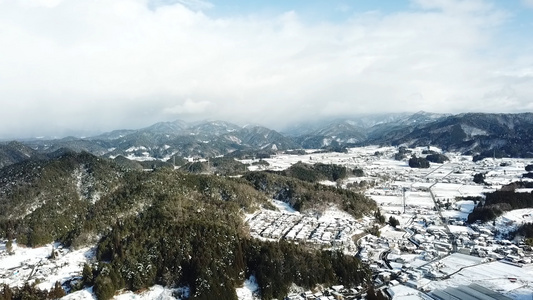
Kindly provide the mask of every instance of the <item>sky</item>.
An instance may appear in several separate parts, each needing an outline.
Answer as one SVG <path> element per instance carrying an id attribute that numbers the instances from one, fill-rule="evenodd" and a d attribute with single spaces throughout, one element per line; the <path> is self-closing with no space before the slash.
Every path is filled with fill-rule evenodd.
<path id="1" fill-rule="evenodd" d="M 326 1 L 300 0 L 245 1 L 229 0 L 0 0 L 0 139 L 21 137 L 87 135 L 118 129 L 142 128 L 160 121 L 187 120 L 223 120 L 240 124 L 255 123 L 277 129 L 301 121 L 375 113 L 428 111 L 441 113 L 486 112 L 508 113 L 533 111 L 533 0 L 330 0 Z"/>

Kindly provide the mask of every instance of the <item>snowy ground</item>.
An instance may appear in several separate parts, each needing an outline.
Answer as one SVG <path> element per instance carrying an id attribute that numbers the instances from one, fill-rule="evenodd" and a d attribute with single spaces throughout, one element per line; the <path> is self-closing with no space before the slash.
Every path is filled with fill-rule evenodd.
<path id="1" fill-rule="evenodd" d="M 21 286 L 26 282 L 32 282 L 39 280 L 38 288 L 50 290 L 57 280 L 61 283 L 73 278 L 80 276 L 84 263 L 93 258 L 95 253 L 93 248 L 83 248 L 78 250 L 72 251 L 68 249 L 64 249 L 58 244 L 50 244 L 42 247 L 34 248 L 19 247 L 16 243 L 13 243 L 13 254 L 8 254 L 5 247 L 5 243 L 0 243 L 0 284 L 3 283 L 13 286 Z M 50 258 L 53 248 L 57 256 L 54 259 Z"/>
<path id="2" fill-rule="evenodd" d="M 529 208 L 530 209 L 520 209 L 507 212 L 502 215 L 495 220 L 496 226 L 500 228 L 500 232 L 508 232 L 516 230 L 520 226 L 526 223 L 533 223 L 533 209 Z"/>
<path id="3" fill-rule="evenodd" d="M 239 300 L 259 300 L 260 298 L 258 294 L 259 290 L 256 280 L 254 276 L 249 277 L 244 283 L 243 287 L 239 288 L 236 289 L 237 296 Z"/>
<path id="4" fill-rule="evenodd" d="M 426 287 L 431 290 L 443 289 L 449 286 L 453 287 L 475 283 L 479 284 L 485 287 L 501 293 L 513 299 L 524 300 L 530 300 L 533 294 L 533 266 L 527 266 L 522 268 L 500 262 L 492 262 L 481 264 L 466 268 L 454 275 L 449 279 L 441 281 L 433 281 Z"/>
<path id="5" fill-rule="evenodd" d="M 121 291 L 116 294 L 112 299 L 119 300 L 154 300 L 187 299 L 189 296 L 189 290 L 186 288 L 182 288 L 170 289 L 159 285 L 155 285 L 145 290 L 135 293 L 131 291 Z M 62 300 L 95 300 L 96 298 L 91 287 L 89 288 L 72 293 L 62 298 Z"/>
<path id="6" fill-rule="evenodd" d="M 398 286 L 393 286 L 389 289 L 394 293 L 393 299 L 396 300 L 421 300 L 426 299 L 421 296 L 420 297 L 420 292 L 418 290 L 402 285 L 396 285 Z"/>
<path id="7" fill-rule="evenodd" d="M 175 299 L 187 299 L 189 296 L 189 290 L 184 288 L 172 289 L 166 288 L 159 285 L 155 285 L 147 290 L 137 293 L 129 291 L 124 292 L 114 297 L 115 300 L 150 300 L 154 299 L 158 300 Z"/>
<path id="8" fill-rule="evenodd" d="M 93 287 L 86 289 L 74 292 L 65 296 L 66 297 L 60 298 L 63 300 L 96 300 L 96 297 L 93 292 Z"/>
<path id="9" fill-rule="evenodd" d="M 453 274 L 463 268 L 481 264 L 484 260 L 482 258 L 458 253 L 454 253 L 444 258 L 439 261 L 439 271 L 447 275 Z"/>

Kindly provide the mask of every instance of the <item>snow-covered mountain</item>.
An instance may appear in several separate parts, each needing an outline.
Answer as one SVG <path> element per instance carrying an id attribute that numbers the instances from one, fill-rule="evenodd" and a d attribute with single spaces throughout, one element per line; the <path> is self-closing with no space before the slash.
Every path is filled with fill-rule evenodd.
<path id="1" fill-rule="evenodd" d="M 77 152 L 86 151 L 96 155 L 114 158 L 120 156 L 138 160 L 167 160 L 174 156 L 189 157 L 210 157 L 224 155 L 236 151 L 278 151 L 290 149 L 315 149 L 320 148 L 341 151 L 346 147 L 374 144 L 385 145 L 433 146 L 475 154 L 491 153 L 503 156 L 533 156 L 531 141 L 533 137 L 533 113 L 515 114 L 491 114 L 475 113 L 451 115 L 418 112 L 413 114 L 401 113 L 363 116 L 333 120 L 323 120 L 309 121 L 284 130 L 283 133 L 258 125 L 241 126 L 223 121 L 208 121 L 189 123 L 179 120 L 171 122 L 160 122 L 145 128 L 134 130 L 118 130 L 88 138 L 78 138 L 70 137 L 52 140 L 37 140 L 27 141 L 22 144 L 0 144 L 0 166 L 14 163 L 33 155 L 50 153 L 63 149 L 69 149 Z M 20 152 L 12 145 L 24 146 L 27 150 Z"/>

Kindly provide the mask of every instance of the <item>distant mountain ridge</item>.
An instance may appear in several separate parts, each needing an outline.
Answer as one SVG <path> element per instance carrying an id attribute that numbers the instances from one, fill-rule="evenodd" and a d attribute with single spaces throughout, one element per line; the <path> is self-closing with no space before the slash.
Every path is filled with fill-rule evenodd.
<path id="1" fill-rule="evenodd" d="M 117 130 L 87 138 L 78 138 L 70 137 L 53 140 L 35 140 L 23 142 L 27 147 L 38 153 L 50 153 L 67 148 L 77 152 L 86 151 L 96 155 L 113 158 L 121 156 L 138 160 L 169 160 L 172 156 L 191 157 L 208 157 L 221 156 L 238 150 L 255 149 L 283 150 L 301 147 L 291 139 L 269 128 L 254 125 L 242 127 L 229 122 L 221 121 L 209 121 L 190 123 L 178 120 L 171 122 L 160 122 L 147 127 L 136 130 Z M 7 155 L 3 155 L 6 159 L 5 166 L 18 161 L 8 159 Z"/>
<path id="2" fill-rule="evenodd" d="M 0 168 L 26 160 L 32 157 L 40 156 L 40 155 L 33 149 L 17 141 L 13 141 L 3 145 L 0 143 Z"/>
<path id="3" fill-rule="evenodd" d="M 497 155 L 501 157 L 505 156 L 520 157 L 533 157 L 533 113 L 505 114 L 465 113 L 439 119 L 428 123 L 410 128 L 401 132 L 396 131 L 394 135 L 384 135 L 371 141 L 380 144 L 416 146 L 434 145 L 450 151 L 457 151 L 488 156 Z"/>
<path id="4" fill-rule="evenodd" d="M 226 121 L 208 121 L 189 123 L 179 120 L 172 122 L 162 122 L 136 130 L 118 130 L 87 138 L 68 137 L 54 140 L 38 140 L 0 144 L 0 168 L 30 158 L 37 158 L 66 149 L 76 152 L 86 151 L 96 155 L 114 158 L 119 156 L 142 161 L 159 160 L 166 161 L 175 156 L 186 157 L 212 157 L 221 156 L 231 153 L 248 153 L 252 151 L 281 151 L 291 149 L 321 149 L 340 151 L 346 147 L 360 146 L 373 144 L 378 145 L 436 146 L 448 151 L 457 151 L 482 157 L 491 155 L 522 157 L 533 157 L 533 113 L 506 114 L 468 113 L 453 115 L 419 112 L 412 114 L 403 113 L 372 115 L 323 121 L 311 121 L 287 128 L 283 133 L 258 125 L 240 126 Z"/>

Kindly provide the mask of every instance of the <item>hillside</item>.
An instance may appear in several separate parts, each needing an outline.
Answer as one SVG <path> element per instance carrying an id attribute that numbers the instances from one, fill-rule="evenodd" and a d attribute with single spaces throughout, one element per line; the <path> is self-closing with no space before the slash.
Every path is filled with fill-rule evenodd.
<path id="1" fill-rule="evenodd" d="M 361 194 L 346 190 L 314 183 L 307 182 L 291 177 L 265 172 L 249 172 L 242 177 L 249 182 L 258 190 L 266 194 L 271 198 L 285 202 L 289 204 L 295 209 L 302 212 L 306 211 L 320 214 L 323 210 L 325 206 L 332 203 L 337 205 L 342 209 L 357 218 L 369 214 L 377 208 L 375 202 Z"/>
<path id="2" fill-rule="evenodd" d="M 369 280 L 368 270 L 356 259 L 337 252 L 320 251 L 282 242 L 278 243 L 264 242 L 251 239 L 243 220 L 243 213 L 251 213 L 261 207 L 270 208 L 271 191 L 288 186 L 288 201 L 297 200 L 293 204 L 301 210 L 317 209 L 331 202 L 351 208 L 350 212 L 358 215 L 375 208 L 375 203 L 361 195 L 333 188 L 317 186 L 285 176 L 266 174 L 268 189 L 261 188 L 251 174 L 244 179 L 182 173 L 172 169 L 162 168 L 152 172 L 138 171 L 122 161 L 119 166 L 116 161 L 97 157 L 88 153 L 67 152 L 54 158 L 39 160 L 28 160 L 0 169 L 0 237 L 33 247 L 56 241 L 74 248 L 93 244 L 97 245 L 96 262 L 85 269 L 83 285 L 92 286 L 99 299 L 108 299 L 118 289 L 127 288 L 135 291 L 158 284 L 170 287 L 187 285 L 191 291 L 191 299 L 210 299 L 215 296 L 225 299 L 236 299 L 235 288 L 251 275 L 256 277 L 264 299 L 278 298 L 286 294 L 291 283 L 310 288 L 318 283 L 341 283 L 351 286 L 363 284 Z M 236 165 L 223 160 L 213 162 L 232 170 Z M 316 272 L 317 266 L 325 272 Z M 359 271 L 345 272 L 347 268 Z"/>
<path id="3" fill-rule="evenodd" d="M 449 151 L 458 151 L 479 154 L 483 157 L 501 156 L 520 157 L 533 157 L 532 145 L 533 131 L 533 113 L 513 114 L 492 114 L 470 113 L 451 116 L 426 124 L 406 130 L 400 128 L 384 136 L 378 137 L 368 142 L 396 145 L 405 144 L 411 147 L 433 145 Z"/>
<path id="4" fill-rule="evenodd" d="M 9 165 L 24 161 L 25 160 L 33 158 L 38 158 L 42 156 L 38 152 L 27 146 L 19 142 L 14 141 L 6 144 L 0 144 L 0 168 Z"/>

